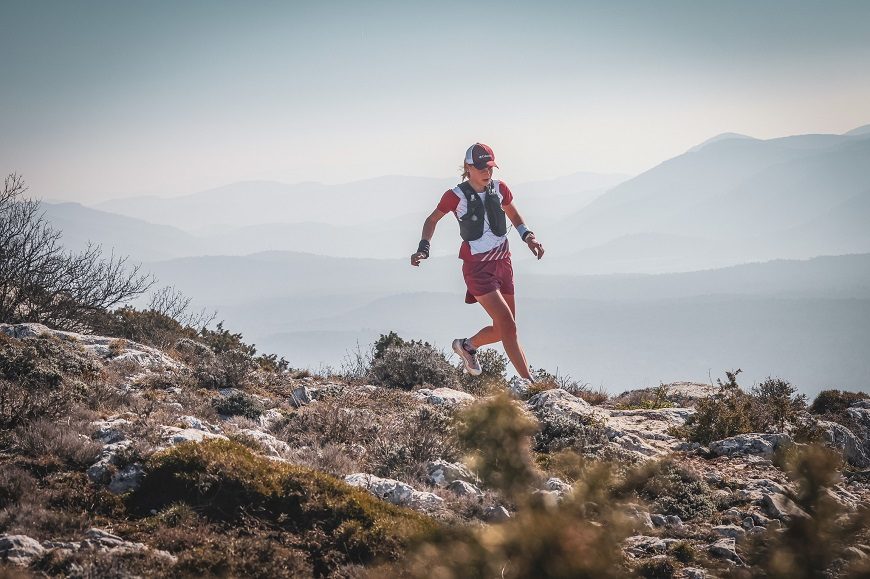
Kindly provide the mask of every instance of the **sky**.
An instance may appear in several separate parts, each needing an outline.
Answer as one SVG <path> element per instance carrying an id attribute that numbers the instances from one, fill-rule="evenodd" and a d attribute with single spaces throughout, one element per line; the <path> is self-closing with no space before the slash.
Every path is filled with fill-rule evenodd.
<path id="1" fill-rule="evenodd" d="M 870 1 L 739 0 L 522 2 L 262 1 L 0 0 L 0 79 L 0 171 L 21 173 L 36 197 L 88 202 L 138 195 L 182 195 L 242 180 L 345 182 L 391 174 L 444 177 L 456 174 L 466 147 L 477 140 L 493 146 L 504 178 L 512 182 L 553 178 L 581 171 L 637 174 L 717 134 L 732 131 L 762 138 L 809 133 L 841 133 L 870 122 Z"/>

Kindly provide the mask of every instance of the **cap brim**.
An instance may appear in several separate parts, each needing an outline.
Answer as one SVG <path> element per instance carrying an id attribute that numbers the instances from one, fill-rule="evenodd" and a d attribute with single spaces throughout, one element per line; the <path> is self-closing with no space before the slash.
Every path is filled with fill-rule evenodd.
<path id="1" fill-rule="evenodd" d="M 499 168 L 497 164 L 493 161 L 489 161 L 483 166 L 479 166 L 476 164 L 472 165 L 479 170 L 486 169 L 484 168 L 494 167 Z"/>

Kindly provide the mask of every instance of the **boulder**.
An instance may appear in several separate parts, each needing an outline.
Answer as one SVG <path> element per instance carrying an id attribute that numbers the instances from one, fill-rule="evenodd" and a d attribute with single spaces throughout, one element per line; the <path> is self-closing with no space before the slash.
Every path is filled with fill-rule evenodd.
<path id="1" fill-rule="evenodd" d="M 440 459 L 436 459 L 427 463 L 428 481 L 430 484 L 441 487 L 445 487 L 451 482 L 457 480 L 461 480 L 474 483 L 478 480 L 476 476 L 463 465 L 457 463 L 453 463 Z"/>
<path id="2" fill-rule="evenodd" d="M 787 521 L 794 517 L 809 518 L 808 514 L 790 499 L 784 495 L 779 493 L 771 493 L 763 495 L 762 503 L 765 510 L 770 517 Z"/>
<path id="3" fill-rule="evenodd" d="M 439 406 L 455 406 L 474 402 L 475 398 L 473 395 L 453 389 L 445 387 L 431 389 L 419 389 L 414 393 L 417 398 L 427 403 Z"/>
<path id="4" fill-rule="evenodd" d="M 770 459 L 778 449 L 792 444 L 792 438 L 785 434 L 771 434 L 751 433 L 731 437 L 711 443 L 709 449 L 714 456 L 755 455 L 761 455 Z"/>
<path id="5" fill-rule="evenodd" d="M 506 521 L 511 518 L 509 511 L 502 505 L 496 506 L 488 507 L 483 514 L 483 519 L 488 522 L 494 523 Z"/>
<path id="6" fill-rule="evenodd" d="M 286 453 L 290 451 L 290 446 L 285 442 L 270 434 L 254 429 L 240 429 L 239 434 L 249 437 L 257 441 L 263 448 L 266 454 L 273 457 L 281 457 Z"/>
<path id="7" fill-rule="evenodd" d="M 111 479 L 108 486 L 109 491 L 115 494 L 122 494 L 136 490 L 140 487 L 144 474 L 144 470 L 141 464 L 135 463 L 125 467 L 114 474 Z"/>
<path id="8" fill-rule="evenodd" d="M 713 534 L 723 537 L 733 539 L 737 541 L 741 540 L 746 536 L 746 531 L 744 528 L 733 525 L 718 525 L 711 528 Z M 751 527 L 752 525 L 751 516 L 748 520 Z"/>
<path id="9" fill-rule="evenodd" d="M 556 414 L 574 419 L 581 422 L 588 422 L 589 418 L 603 419 L 607 417 L 607 412 L 592 406 L 582 399 L 562 389 L 557 388 L 541 392 L 531 397 L 526 404 L 529 409 L 537 414 L 544 410 L 551 410 Z"/>
<path id="10" fill-rule="evenodd" d="M 708 546 L 708 550 L 712 556 L 738 562 L 742 561 L 736 551 L 736 543 L 734 538 L 724 538 L 716 541 Z"/>
<path id="11" fill-rule="evenodd" d="M 640 535 L 637 535 L 626 538 L 623 542 L 623 548 L 631 554 L 637 557 L 641 557 L 650 553 L 663 553 L 667 551 L 667 542 L 658 537 Z"/>
<path id="12" fill-rule="evenodd" d="M 45 548 L 36 540 L 26 535 L 0 535 L 0 560 L 6 560 L 17 565 L 26 566 L 35 558 L 39 557 L 45 552 Z"/>
<path id="13" fill-rule="evenodd" d="M 573 490 L 572 486 L 565 482 L 561 479 L 557 477 L 551 477 L 546 481 L 545 486 L 546 490 L 556 492 L 561 496 L 568 494 L 571 494 Z"/>
<path id="14" fill-rule="evenodd" d="M 854 466 L 861 468 L 865 468 L 870 466 L 870 458 L 865 451 L 864 446 L 850 429 L 845 426 L 835 422 L 820 420 L 816 422 L 822 430 L 825 444 L 839 451 L 843 455 L 844 459 Z"/>
<path id="15" fill-rule="evenodd" d="M 201 442 L 207 439 L 220 439 L 227 440 L 226 436 L 220 434 L 216 434 L 197 429 L 189 428 L 184 429 L 171 426 L 163 426 L 161 440 L 165 446 L 172 446 L 186 442 Z"/>
<path id="16" fill-rule="evenodd" d="M 448 490 L 454 493 L 458 496 L 468 496 L 477 498 L 481 498 L 485 495 L 478 487 L 470 483 L 460 480 L 455 480 L 447 486 Z"/>
<path id="17" fill-rule="evenodd" d="M 416 510 L 427 511 L 438 508 L 443 504 L 443 499 L 432 493 L 417 490 L 405 483 L 396 480 L 377 477 L 373 475 L 364 473 L 355 473 L 346 476 L 344 480 L 348 484 L 366 489 L 375 496 L 393 504 L 410 507 Z"/>

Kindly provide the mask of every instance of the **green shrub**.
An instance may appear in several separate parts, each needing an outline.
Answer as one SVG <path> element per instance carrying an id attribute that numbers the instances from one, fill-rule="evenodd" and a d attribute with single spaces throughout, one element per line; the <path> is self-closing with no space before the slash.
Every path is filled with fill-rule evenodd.
<path id="1" fill-rule="evenodd" d="M 710 517 L 715 510 L 710 488 L 696 473 L 680 465 L 672 459 L 665 459 L 644 465 L 628 477 L 621 488 L 625 491 L 634 491 L 643 499 L 650 501 L 653 512 L 677 516 L 686 521 Z"/>
<path id="2" fill-rule="evenodd" d="M 459 413 L 457 435 L 462 447 L 470 451 L 470 462 L 472 467 L 486 484 L 514 498 L 527 491 L 532 484 L 541 477 L 535 466 L 530 451 L 530 439 L 537 429 L 537 423 L 522 412 L 505 393 L 473 405 Z"/>
<path id="3" fill-rule="evenodd" d="M 753 431 L 753 409 L 751 397 L 742 391 L 736 381 L 736 377 L 742 370 L 726 372 L 727 382 L 718 381 L 719 387 L 718 392 L 710 397 L 699 400 L 696 405 L 696 413 L 687 419 L 684 427 L 676 429 L 676 434 L 684 436 L 689 440 L 705 444 L 733 436 Z"/>
<path id="4" fill-rule="evenodd" d="M 271 528 L 309 534 L 319 545 L 312 548 L 316 566 L 324 570 L 346 563 L 366 564 L 380 558 L 397 559 L 410 540 L 421 533 L 431 532 L 437 527 L 430 519 L 406 509 L 402 509 L 379 500 L 363 490 L 351 487 L 331 476 L 303 467 L 278 463 L 256 455 L 240 444 L 230 441 L 216 440 L 199 443 L 184 443 L 150 457 L 142 486 L 129 498 L 132 511 L 145 514 L 178 503 L 186 504 L 211 521 L 225 522 L 233 526 L 244 520 L 247 525 L 257 521 Z"/>
<path id="5" fill-rule="evenodd" d="M 783 531 L 769 531 L 758 537 L 745 548 L 748 567 L 733 571 L 731 576 L 740 578 L 761 577 L 773 579 L 810 579 L 833 576 L 852 578 L 867 577 L 870 567 L 866 561 L 859 561 L 842 569 L 836 569 L 838 563 L 846 560 L 846 549 L 860 537 L 867 537 L 870 532 L 870 506 L 861 504 L 856 511 L 850 512 L 835 499 L 831 490 L 840 480 L 841 456 L 821 446 L 812 445 L 793 449 L 785 458 L 785 469 L 797 488 L 796 493 L 789 493 L 790 498 L 808 515 L 791 517 Z"/>
<path id="6" fill-rule="evenodd" d="M 387 334 L 381 334 L 378 340 L 372 345 L 372 358 L 375 360 L 381 359 L 389 348 L 396 347 L 402 347 L 406 345 L 406 341 L 393 331 L 391 331 Z"/>
<path id="7" fill-rule="evenodd" d="M 213 404 L 216 411 L 220 414 L 227 416 L 242 416 L 254 420 L 260 417 L 265 410 L 264 405 L 257 399 L 250 395 L 240 391 L 236 391 L 227 396 L 222 396 L 214 400 Z"/>
<path id="8" fill-rule="evenodd" d="M 668 386 L 661 383 L 658 387 L 641 389 L 624 392 L 612 400 L 613 404 L 618 408 L 625 409 L 652 409 L 669 408 L 675 406 L 669 399 L 669 390 Z"/>
<path id="9" fill-rule="evenodd" d="M 822 391 L 817 395 L 809 409 L 811 413 L 830 419 L 842 416 L 851 405 L 862 400 L 870 398 L 869 394 L 862 392 L 850 392 L 833 389 Z"/>
<path id="10" fill-rule="evenodd" d="M 565 450 L 570 450 L 578 453 L 594 455 L 608 440 L 605 429 L 603 424 L 590 415 L 585 416 L 578 420 L 548 409 L 544 409 L 536 414 L 541 424 L 539 431 L 534 435 L 533 451 L 540 453 L 554 453 Z"/>
<path id="11" fill-rule="evenodd" d="M 0 334 L 0 429 L 9 429 L 41 417 L 52 419 L 67 415 L 71 406 L 85 399 L 87 387 L 101 375 L 101 365 L 76 344 L 51 336 L 17 340 Z"/>
<path id="12" fill-rule="evenodd" d="M 781 379 L 769 377 L 759 385 L 752 388 L 755 406 L 754 414 L 755 418 L 755 429 L 763 432 L 773 427 L 783 432 L 787 423 L 794 421 L 800 411 L 806 409 L 806 396 L 797 393 L 796 388 L 790 383 Z"/>
<path id="13" fill-rule="evenodd" d="M 439 387 L 455 387 L 457 382 L 457 374 L 442 352 L 425 342 L 414 341 L 386 347 L 380 356 L 374 358 L 371 369 L 371 375 L 374 382 L 387 386 L 406 389 L 412 389 L 417 386 L 428 385 Z"/>
<path id="14" fill-rule="evenodd" d="M 666 557 L 647 560 L 642 562 L 637 566 L 636 571 L 637 575 L 645 579 L 670 579 L 674 578 L 678 568 L 673 561 Z"/>

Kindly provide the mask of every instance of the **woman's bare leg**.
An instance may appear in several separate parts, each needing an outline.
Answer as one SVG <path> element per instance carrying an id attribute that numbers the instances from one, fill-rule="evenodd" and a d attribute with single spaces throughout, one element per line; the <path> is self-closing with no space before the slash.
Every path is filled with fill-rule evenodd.
<path id="1" fill-rule="evenodd" d="M 488 325 L 480 330 L 480 331 L 468 340 L 474 348 L 478 348 L 487 345 L 499 342 L 501 338 L 499 334 L 495 329 L 493 325 Z M 515 320 L 516 314 L 514 294 L 501 294 L 510 309 Z"/>
<path id="2" fill-rule="evenodd" d="M 504 349 L 517 372 L 522 378 L 531 379 L 527 360 L 524 352 L 518 341 L 514 310 L 516 308 L 509 305 L 508 296 L 503 296 L 500 291 L 496 290 L 482 296 L 476 296 L 477 300 L 484 308 L 493 320 L 493 326 L 489 326 L 481 330 L 478 334 L 484 333 L 483 339 L 491 338 L 494 332 L 502 343 Z M 513 294 L 509 296 L 511 304 L 513 300 Z M 477 342 L 472 339 L 472 344 L 476 346 Z"/>

